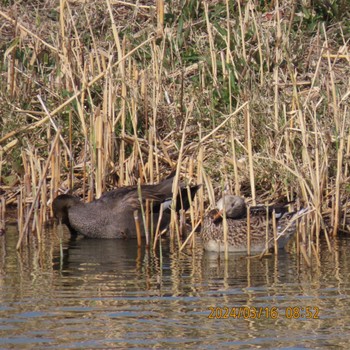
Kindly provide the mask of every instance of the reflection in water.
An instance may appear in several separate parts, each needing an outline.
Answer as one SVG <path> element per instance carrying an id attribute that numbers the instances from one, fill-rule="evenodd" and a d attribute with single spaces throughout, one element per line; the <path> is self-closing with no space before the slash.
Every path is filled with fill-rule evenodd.
<path id="1" fill-rule="evenodd" d="M 173 348 L 184 347 L 218 348 L 230 345 L 239 348 L 302 347 L 307 348 L 344 347 L 350 335 L 348 310 L 350 305 L 349 296 L 349 239 L 341 238 L 334 242 L 335 252 L 329 253 L 326 246 L 322 247 L 320 256 L 321 266 L 306 267 L 294 253 L 283 253 L 263 259 L 248 259 L 243 255 L 232 255 L 227 263 L 215 254 L 203 253 L 199 241 L 194 252 L 188 250 L 181 254 L 167 241 L 162 241 L 162 259 L 158 252 L 137 250 L 136 241 L 73 239 L 66 236 L 63 243 L 63 253 L 61 257 L 56 230 L 47 233 L 40 244 L 31 241 L 21 253 L 16 252 L 17 235 L 14 229 L 0 239 L 0 348 L 95 348 L 134 347 L 138 348 L 163 347 Z M 320 309 L 318 319 L 308 319 L 302 309 L 308 306 Z M 237 310 L 263 310 L 259 316 L 251 314 L 234 316 L 233 307 Z M 226 310 L 232 312 L 231 317 L 224 318 Z M 291 307 L 298 307 L 299 314 Z M 207 318 L 212 313 L 213 318 Z"/>

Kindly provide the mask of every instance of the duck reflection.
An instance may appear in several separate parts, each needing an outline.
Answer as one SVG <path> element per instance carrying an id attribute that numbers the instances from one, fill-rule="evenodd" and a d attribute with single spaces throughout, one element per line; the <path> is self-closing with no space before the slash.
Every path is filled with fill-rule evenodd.
<path id="1" fill-rule="evenodd" d="M 106 240 L 78 238 L 72 237 L 65 245 L 62 252 L 62 257 L 57 251 L 53 260 L 54 269 L 59 270 L 64 274 L 75 274 L 80 272 L 85 274 L 108 273 L 123 274 L 131 270 L 140 269 L 145 260 L 149 259 L 149 253 L 144 246 L 138 249 L 136 240 Z M 166 254 L 167 250 L 165 246 L 162 253 Z"/>

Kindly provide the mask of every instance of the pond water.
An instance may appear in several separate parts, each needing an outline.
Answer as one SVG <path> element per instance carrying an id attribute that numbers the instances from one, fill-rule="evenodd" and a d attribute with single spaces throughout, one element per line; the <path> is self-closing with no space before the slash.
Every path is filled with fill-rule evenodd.
<path id="1" fill-rule="evenodd" d="M 136 249 L 136 241 L 116 241 L 82 239 L 70 240 L 69 235 L 64 235 L 62 258 L 56 231 L 50 230 L 35 250 L 31 243 L 19 253 L 14 249 L 18 238 L 15 227 L 10 227 L 0 241 L 0 349 L 41 349 L 186 348 L 216 349 L 226 347 L 241 349 L 262 348 L 309 348 L 316 349 L 347 348 L 350 337 L 350 259 L 349 255 L 350 238 L 342 237 L 333 242 L 334 250 L 331 254 L 324 245 L 321 251 L 321 266 L 308 267 L 293 253 L 284 253 L 259 260 L 231 254 L 228 263 L 214 255 L 203 252 L 199 240 L 193 255 L 190 249 L 181 254 L 167 242 L 163 242 L 162 259 L 156 254 Z"/>

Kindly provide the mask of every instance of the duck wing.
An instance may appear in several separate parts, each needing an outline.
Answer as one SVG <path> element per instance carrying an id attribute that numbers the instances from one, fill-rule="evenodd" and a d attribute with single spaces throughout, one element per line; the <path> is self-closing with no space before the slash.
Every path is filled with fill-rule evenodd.
<path id="1" fill-rule="evenodd" d="M 174 177 L 170 177 L 155 185 L 141 185 L 141 191 L 142 203 L 145 204 L 147 199 L 153 202 L 153 212 L 159 212 L 161 203 L 165 203 L 165 209 L 169 208 L 173 197 L 172 189 Z M 140 209 L 140 200 L 139 191 L 137 186 L 128 186 L 105 193 L 98 201 L 102 202 L 114 207 L 120 207 L 120 210 L 127 210 L 125 209 L 135 210 Z M 176 211 L 182 209 L 186 210 L 189 209 L 190 203 L 187 187 L 181 187 L 178 193 L 176 201 Z M 190 186 L 190 194 L 192 200 L 198 189 L 202 185 Z"/>

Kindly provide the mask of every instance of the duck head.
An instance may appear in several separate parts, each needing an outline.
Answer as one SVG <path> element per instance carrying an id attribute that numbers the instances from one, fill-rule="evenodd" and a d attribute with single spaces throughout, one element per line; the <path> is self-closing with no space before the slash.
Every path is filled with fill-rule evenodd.
<path id="1" fill-rule="evenodd" d="M 233 195 L 225 195 L 224 197 L 220 198 L 218 202 L 217 203 L 217 207 L 220 212 L 221 213 L 226 212 L 226 216 L 229 218 L 234 219 L 238 219 L 246 216 L 246 205 L 244 199 L 241 197 Z"/>
<path id="2" fill-rule="evenodd" d="M 77 197 L 68 194 L 64 194 L 56 197 L 53 202 L 52 205 L 53 212 L 55 217 L 59 220 L 59 222 L 64 224 L 67 225 L 71 232 L 72 232 L 76 231 L 71 227 L 68 214 L 68 210 L 72 207 L 81 204 L 80 199 Z"/>

